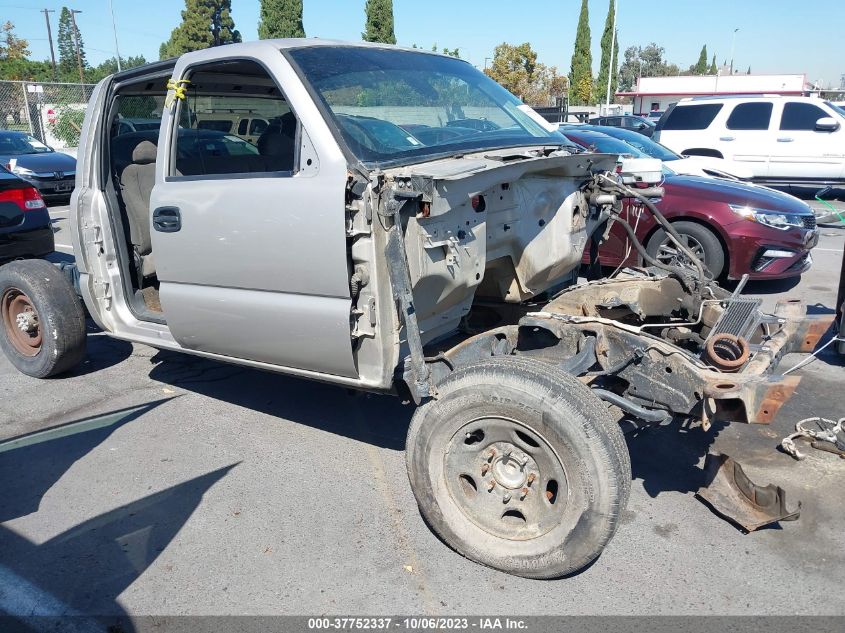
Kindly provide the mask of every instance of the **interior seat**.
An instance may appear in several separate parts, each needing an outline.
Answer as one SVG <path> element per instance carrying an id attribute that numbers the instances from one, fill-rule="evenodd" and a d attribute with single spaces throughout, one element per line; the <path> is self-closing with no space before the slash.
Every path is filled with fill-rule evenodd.
<path id="1" fill-rule="evenodd" d="M 267 158 L 268 171 L 293 171 L 296 143 L 296 127 L 297 121 L 293 112 L 288 112 L 273 119 L 258 139 L 256 145 L 260 155 Z"/>
<path id="2" fill-rule="evenodd" d="M 150 228 L 150 199 L 155 180 L 155 165 L 157 150 L 156 145 L 150 141 L 144 140 L 137 145 L 132 153 L 132 161 L 123 171 L 120 178 L 121 194 L 126 207 L 129 225 L 130 239 L 140 264 L 139 269 L 143 277 L 152 276 L 155 272 L 152 250 Z"/>

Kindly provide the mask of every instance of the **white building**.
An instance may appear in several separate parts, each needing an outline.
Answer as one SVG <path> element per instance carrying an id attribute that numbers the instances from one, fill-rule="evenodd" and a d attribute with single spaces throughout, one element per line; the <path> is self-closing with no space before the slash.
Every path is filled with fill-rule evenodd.
<path id="1" fill-rule="evenodd" d="M 757 75 L 735 74 L 734 75 L 642 77 L 638 79 L 634 90 L 630 92 L 616 92 L 617 97 L 631 97 L 633 101 L 633 112 L 637 114 L 646 114 L 652 111 L 664 111 L 672 104 L 685 97 L 725 95 L 761 95 L 766 94 L 789 95 L 804 95 L 812 92 L 812 88 L 807 82 L 805 74 Z"/>

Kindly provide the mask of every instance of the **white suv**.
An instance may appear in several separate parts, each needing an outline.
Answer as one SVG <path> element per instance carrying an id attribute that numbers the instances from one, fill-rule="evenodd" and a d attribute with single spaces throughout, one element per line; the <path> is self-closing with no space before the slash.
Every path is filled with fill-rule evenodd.
<path id="1" fill-rule="evenodd" d="M 759 97 L 711 97 L 683 99 L 669 108 L 658 124 L 653 138 L 681 154 L 719 157 L 745 164 L 752 170 L 754 181 L 775 185 L 804 185 L 813 186 L 845 184 L 845 110 L 818 98 L 802 97 L 763 96 Z"/>

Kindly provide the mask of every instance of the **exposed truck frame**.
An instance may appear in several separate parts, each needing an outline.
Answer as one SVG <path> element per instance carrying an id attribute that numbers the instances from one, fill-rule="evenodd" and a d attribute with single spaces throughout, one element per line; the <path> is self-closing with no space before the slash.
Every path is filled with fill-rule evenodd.
<path id="1" fill-rule="evenodd" d="M 799 302 L 784 303 L 772 315 L 761 314 L 758 303 L 720 289 L 690 252 L 687 261 L 669 266 L 652 260 L 626 225 L 647 266 L 588 284 L 576 285 L 581 255 L 591 239 L 600 240 L 610 222 L 618 222 L 622 199 L 635 199 L 675 233 L 650 201 L 659 194 L 660 166 L 653 161 L 625 161 L 616 156 L 569 153 L 556 136 L 514 147 L 447 153 L 407 164 L 375 167 L 359 160 L 297 59 L 296 50 L 325 47 L 380 57 L 432 63 L 430 54 L 376 45 L 351 45 L 315 40 L 279 40 L 227 46 L 107 77 L 94 91 L 85 118 L 70 219 L 77 269 L 69 269 L 91 318 L 112 337 L 364 390 L 395 393 L 418 405 L 408 436 L 407 468 L 420 509 L 433 529 L 458 552 L 481 563 L 527 577 L 553 577 L 575 572 L 597 557 L 614 533 L 630 490 L 630 462 L 620 428 L 607 409 L 612 406 L 643 423 L 667 423 L 674 417 L 764 423 L 771 420 L 800 379 L 773 373 L 784 353 L 813 350 L 832 318 L 809 316 Z M 184 176 L 173 153 L 190 92 L 225 81 L 256 91 L 280 90 L 297 119 L 295 168 L 289 173 L 227 176 Z M 20 371 L 42 377 L 71 369 L 84 353 L 83 311 L 66 279 L 44 262 L 29 261 L 0 268 L 0 307 L 5 323 L 0 345 Z M 145 311 L 138 256 L 134 257 L 113 167 L 115 103 L 124 95 L 151 95 L 169 80 L 158 138 L 149 208 L 160 312 Z M 232 205 L 253 209 L 269 228 L 248 237 L 229 212 Z M 309 210 L 280 225 L 277 206 Z M 456 73 L 474 73 L 457 60 L 447 60 Z M 250 186 L 248 202 L 235 196 Z"/>

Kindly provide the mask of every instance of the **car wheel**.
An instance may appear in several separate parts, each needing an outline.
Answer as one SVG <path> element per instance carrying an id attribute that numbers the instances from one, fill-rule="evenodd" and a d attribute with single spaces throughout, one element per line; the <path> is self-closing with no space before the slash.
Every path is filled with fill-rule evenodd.
<path id="1" fill-rule="evenodd" d="M 721 243 L 718 238 L 712 231 L 697 223 L 685 221 L 672 222 L 672 226 L 680 236 L 684 243 L 702 262 L 706 269 L 710 271 L 714 279 L 720 278 L 725 271 L 726 255 Z M 650 238 L 647 245 L 647 251 L 652 257 L 665 264 L 676 265 L 689 259 L 667 235 L 663 229 L 659 229 Z"/>
<path id="2" fill-rule="evenodd" d="M 86 339 L 84 311 L 74 289 L 57 267 L 43 260 L 25 260 L 9 263 L 0 268 L 0 347 L 13 365 L 24 374 L 35 377 L 44 378 L 70 370 L 80 362 L 85 355 Z"/>
<path id="3" fill-rule="evenodd" d="M 408 475 L 422 515 L 434 531 L 450 546 L 469 559 L 512 574 L 533 578 L 552 578 L 570 574 L 585 567 L 598 556 L 614 534 L 629 495 L 631 483 L 630 460 L 622 432 L 609 415 L 606 406 L 580 381 L 552 366 L 515 357 L 496 357 L 457 370 L 438 387 L 438 397 L 417 409 L 409 429 L 406 452 Z"/>

